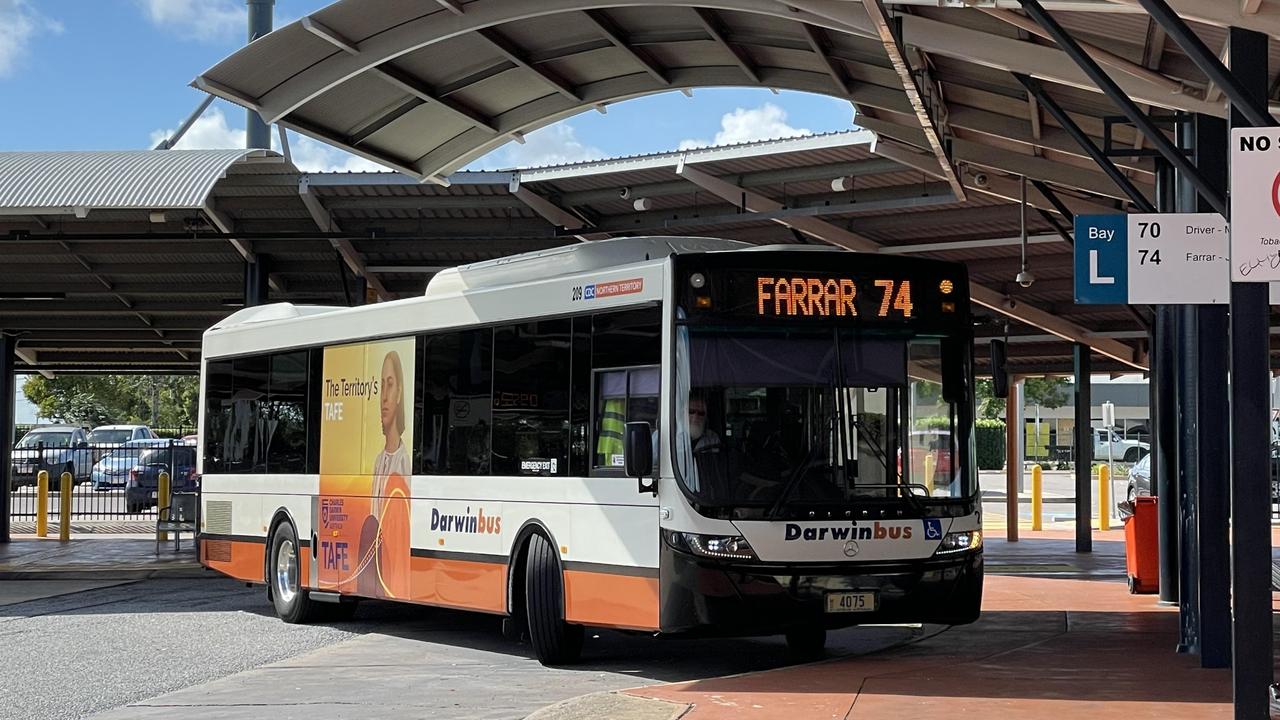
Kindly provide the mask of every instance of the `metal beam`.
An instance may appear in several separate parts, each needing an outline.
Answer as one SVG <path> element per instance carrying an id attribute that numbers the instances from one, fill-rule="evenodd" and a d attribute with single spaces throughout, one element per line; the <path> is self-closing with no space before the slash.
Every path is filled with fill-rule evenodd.
<path id="1" fill-rule="evenodd" d="M 510 193 L 539 215 L 554 225 L 570 230 L 578 230 L 590 224 L 575 214 L 559 206 L 540 195 L 522 187 L 518 187 Z"/>
<path id="2" fill-rule="evenodd" d="M 330 239 L 331 246 L 342 256 L 345 263 L 356 277 L 365 279 L 369 288 L 373 289 L 381 300 L 390 300 L 395 298 L 385 287 L 377 275 L 369 272 L 362 257 L 349 240 L 343 239 Z M 299 182 L 299 195 L 315 223 L 323 232 L 341 232 L 341 230 L 318 197 L 310 191 L 306 177 Z"/>
<path id="3" fill-rule="evenodd" d="M 951 187 L 958 201 L 962 202 L 966 200 L 965 190 L 956 173 L 952 159 L 944 142 L 946 107 L 941 94 L 924 64 L 918 70 L 920 77 L 916 75 L 917 70 L 913 69 L 882 5 L 880 0 L 863 0 L 863 4 L 915 114 L 928 145 L 938 162 L 943 176 Z"/>
<path id="4" fill-rule="evenodd" d="M 1133 349 L 1121 342 L 1094 336 L 1083 328 L 1025 303 L 1019 303 L 994 290 L 975 284 L 971 286 L 971 299 L 975 302 L 1012 318 L 1039 328 L 1070 341 L 1087 343 L 1098 352 L 1128 365 L 1144 369 L 1136 360 Z M 759 194 L 734 185 L 700 170 L 685 165 L 678 168 L 677 172 L 693 183 L 731 203 L 735 203 L 752 212 L 772 212 L 782 209 L 781 203 Z M 879 244 L 865 237 L 814 218 L 781 218 L 774 221 L 823 241 L 852 250 L 878 253 L 882 248 Z"/>
<path id="5" fill-rule="evenodd" d="M 360 51 L 354 43 L 329 27 L 309 16 L 304 16 L 301 20 L 301 26 L 313 35 L 352 55 L 358 55 Z"/>
<path id="6" fill-rule="evenodd" d="M 565 97 L 578 103 L 584 102 L 583 97 L 567 81 L 548 69 L 536 67 L 529 57 L 529 53 L 499 31 L 492 28 L 483 28 L 476 31 L 476 35 L 482 38 L 503 56 L 516 65 L 536 75 L 543 81 Z"/>
<path id="7" fill-rule="evenodd" d="M 14 348 L 14 355 L 25 363 L 28 367 L 36 367 L 38 364 L 38 353 L 34 348 L 28 347 L 19 347 Z M 46 370 L 38 370 L 39 374 L 48 379 L 53 379 L 55 376 L 53 372 Z"/>
<path id="8" fill-rule="evenodd" d="M 462 4 L 459 0 L 435 0 L 439 5 L 456 15 L 460 16 L 464 14 L 464 8 Z"/>
<path id="9" fill-rule="evenodd" d="M 1047 93 L 1038 81 L 1025 75 L 1014 73 L 1015 77 L 1026 89 L 1029 95 L 1035 97 L 1039 103 L 1055 120 L 1061 127 L 1073 137 L 1080 146 L 1143 213 L 1156 213 L 1155 207 L 1124 173 L 1106 156 L 1068 115 L 1052 96 Z"/>
<path id="10" fill-rule="evenodd" d="M 715 11 L 704 8 L 695 8 L 694 10 L 701 24 L 712 40 L 733 57 L 734 62 L 753 83 L 762 84 L 758 70 L 749 55 L 740 47 L 730 42 L 726 37 L 726 31 L 721 20 Z"/>
<path id="11" fill-rule="evenodd" d="M 1136 104 L 1133 99 L 1090 58 L 1064 28 L 1035 0 L 1019 0 L 1026 12 L 1052 36 L 1054 40 L 1113 102 L 1120 106 L 1127 118 L 1137 127 L 1171 164 L 1178 168 L 1219 213 L 1227 215 L 1225 199 L 1185 156 Z"/>
<path id="12" fill-rule="evenodd" d="M 1265 95 L 1260 102 L 1255 102 L 1239 79 L 1234 76 L 1217 57 L 1164 0 L 1138 0 L 1144 9 L 1163 27 L 1165 31 L 1183 50 L 1202 72 L 1230 98 L 1233 110 L 1238 111 L 1256 127 L 1276 126 L 1276 122 L 1268 113 Z"/>
<path id="13" fill-rule="evenodd" d="M 952 157 L 961 162 L 1074 188 L 1084 192 L 1107 195 L 1122 200 L 1128 200 L 1129 196 L 1104 174 L 1080 167 L 968 140 L 957 139 L 952 142 Z M 859 116 L 858 123 L 882 135 L 923 148 L 927 142 L 920 130 L 883 120 Z M 934 168 L 931 174 L 945 178 Z"/>
<path id="14" fill-rule="evenodd" d="M 442 95 L 437 91 L 389 64 L 369 69 L 369 73 L 424 102 L 437 104 L 461 120 L 481 129 L 495 134 L 499 132 L 494 120 L 457 101 Z"/>
<path id="15" fill-rule="evenodd" d="M 1083 50 L 1098 62 L 1135 77 L 1143 79 L 1172 93 L 1196 96 L 1199 90 L 1175 79 L 1167 77 L 1144 66 L 1086 42 L 1078 41 Z M 1049 33 L 1032 21 L 1022 16 L 1007 10 L 980 8 L 982 12 L 1025 31 L 1046 39 L 1052 39 Z"/>
<path id="16" fill-rule="evenodd" d="M 670 80 L 665 72 L 645 51 L 632 46 L 627 37 L 605 12 L 601 10 L 585 10 L 584 14 L 590 24 L 616 47 L 630 58 L 659 83 L 670 86 Z"/>
<path id="17" fill-rule="evenodd" d="M 820 59 L 840 94 L 849 97 L 852 93 L 852 82 L 846 68 L 829 54 L 830 41 L 824 30 L 805 23 L 799 23 L 812 52 Z"/>

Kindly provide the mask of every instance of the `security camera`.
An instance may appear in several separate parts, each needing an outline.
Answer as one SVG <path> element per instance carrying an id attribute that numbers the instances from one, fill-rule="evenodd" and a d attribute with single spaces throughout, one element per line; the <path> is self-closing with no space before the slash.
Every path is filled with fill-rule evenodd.
<path id="1" fill-rule="evenodd" d="M 974 186 L 981 188 L 985 188 L 989 186 L 989 178 L 987 174 L 982 172 L 978 172 L 973 177 Z"/>
<path id="2" fill-rule="evenodd" d="M 1031 271 L 1026 269 L 1024 269 L 1018 273 L 1015 280 L 1022 288 L 1030 288 L 1035 281 L 1035 277 Z"/>
<path id="3" fill-rule="evenodd" d="M 630 199 L 631 195 L 631 189 L 628 187 L 624 187 L 619 190 L 619 197 L 624 200 Z"/>

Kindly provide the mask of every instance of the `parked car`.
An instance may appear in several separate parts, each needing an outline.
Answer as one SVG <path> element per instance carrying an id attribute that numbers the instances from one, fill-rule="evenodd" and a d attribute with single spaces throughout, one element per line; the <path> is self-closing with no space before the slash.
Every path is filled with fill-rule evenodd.
<path id="1" fill-rule="evenodd" d="M 175 445 L 171 447 L 158 447 L 145 449 L 129 472 L 126 484 L 126 510 L 131 513 L 137 513 L 155 505 L 160 472 L 170 472 L 171 492 L 190 492 L 198 489 L 198 478 L 196 464 L 196 448 L 184 445 Z"/>
<path id="2" fill-rule="evenodd" d="M 108 490 L 114 487 L 125 487 L 130 471 L 136 465 L 146 448 L 157 447 L 167 447 L 171 441 L 157 438 L 127 440 L 117 447 L 108 449 L 92 469 L 90 479 L 94 491 Z"/>
<path id="3" fill-rule="evenodd" d="M 85 429 L 68 425 L 53 425 L 34 428 L 23 436 L 14 447 L 11 459 L 11 489 L 15 490 L 23 486 L 36 486 L 39 471 L 44 470 L 49 472 L 51 489 L 58 489 L 62 472 L 70 472 L 76 482 L 87 479 L 93 464 Z"/>
<path id="4" fill-rule="evenodd" d="M 194 434 L 189 435 L 185 435 L 181 438 L 181 442 L 188 445 L 193 446 L 197 446 L 199 436 Z"/>
<path id="5" fill-rule="evenodd" d="M 157 437 L 153 431 L 146 425 L 129 424 L 117 424 L 115 425 L 105 425 L 94 428 L 89 432 L 88 441 L 93 450 L 93 456 L 95 464 L 112 448 L 133 440 L 153 439 Z"/>
<path id="6" fill-rule="evenodd" d="M 1109 458 L 1129 463 L 1135 463 L 1150 453 L 1150 447 L 1148 443 L 1127 439 L 1113 429 L 1107 428 L 1095 428 L 1093 432 L 1094 440 L 1094 460 L 1104 461 Z"/>
<path id="7" fill-rule="evenodd" d="M 1139 496 L 1151 495 L 1152 482 L 1151 475 L 1151 455 L 1147 454 L 1129 469 L 1128 486 L 1125 499 L 1130 501 Z"/>

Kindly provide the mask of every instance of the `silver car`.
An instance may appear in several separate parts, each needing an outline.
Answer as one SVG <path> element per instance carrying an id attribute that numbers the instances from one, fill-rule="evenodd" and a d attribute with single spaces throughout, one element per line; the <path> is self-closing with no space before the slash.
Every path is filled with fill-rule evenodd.
<path id="1" fill-rule="evenodd" d="M 170 441 L 165 439 L 140 439 L 123 442 L 119 447 L 110 448 L 93 467 L 90 479 L 94 491 L 102 491 L 117 487 L 124 488 L 131 469 L 136 466 L 145 448 L 169 445 Z"/>
<path id="2" fill-rule="evenodd" d="M 38 472 L 42 470 L 48 471 L 50 478 L 50 489 L 56 489 L 59 485 L 59 478 L 63 472 L 70 472 L 76 481 L 87 479 L 92 465 L 92 455 L 88 447 L 86 430 L 74 426 L 56 425 L 35 428 L 24 435 L 14 447 L 11 458 L 11 489 L 15 490 L 24 485 L 36 485 Z"/>

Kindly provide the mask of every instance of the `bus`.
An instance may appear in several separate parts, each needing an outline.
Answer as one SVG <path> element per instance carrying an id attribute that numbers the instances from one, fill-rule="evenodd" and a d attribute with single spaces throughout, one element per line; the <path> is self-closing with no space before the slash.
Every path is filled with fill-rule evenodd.
<path id="1" fill-rule="evenodd" d="M 974 440 L 973 335 L 965 267 L 933 260 L 795 245 L 761 246 L 708 238 L 638 237 L 584 243 L 443 270 L 432 277 L 422 297 L 342 308 L 277 304 L 241 309 L 204 333 L 200 422 L 200 561 L 211 570 L 266 587 L 269 600 L 286 623 L 349 617 L 362 597 L 494 613 L 510 638 L 527 638 L 542 663 L 569 663 L 581 654 L 584 626 L 653 633 L 780 634 L 800 656 L 821 655 L 828 630 L 866 623 L 970 623 L 978 617 L 983 585 L 982 541 Z"/>

